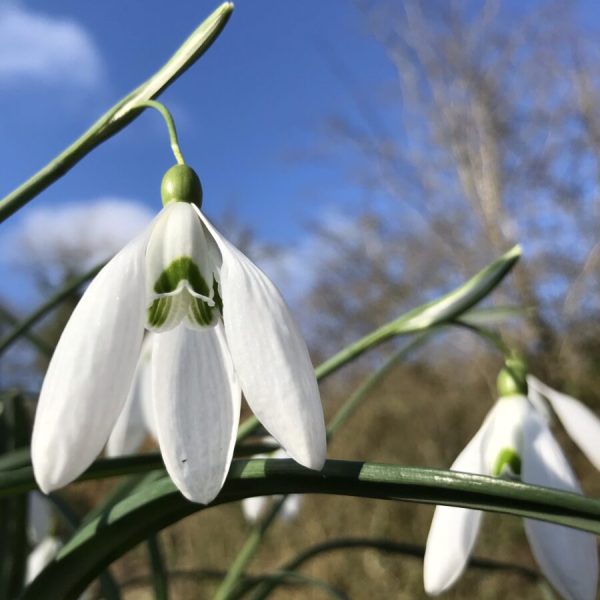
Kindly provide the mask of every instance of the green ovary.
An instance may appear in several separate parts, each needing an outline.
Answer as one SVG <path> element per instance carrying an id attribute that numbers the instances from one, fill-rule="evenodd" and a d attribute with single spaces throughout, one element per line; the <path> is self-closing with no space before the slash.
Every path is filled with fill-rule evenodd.
<path id="1" fill-rule="evenodd" d="M 518 453 L 511 448 L 505 448 L 500 451 L 497 457 L 492 471 L 492 475 L 498 477 L 504 474 L 508 469 L 509 475 L 520 476 L 521 472 L 521 459 Z"/>

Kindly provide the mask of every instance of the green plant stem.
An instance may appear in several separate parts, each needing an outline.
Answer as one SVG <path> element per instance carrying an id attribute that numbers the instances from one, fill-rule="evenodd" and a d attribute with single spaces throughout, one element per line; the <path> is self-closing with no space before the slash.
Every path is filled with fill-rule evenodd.
<path id="1" fill-rule="evenodd" d="M 181 152 L 179 144 L 178 137 L 174 121 L 171 114 L 164 104 L 153 100 L 147 100 L 139 103 L 137 106 L 147 108 L 153 108 L 159 112 L 165 121 L 168 131 L 172 151 L 178 164 L 183 165 L 185 161 Z"/>
<path id="2" fill-rule="evenodd" d="M 252 530 L 232 564 L 214 596 L 214 600 L 228 600 L 235 589 L 238 585 L 240 577 L 242 577 L 248 564 L 254 556 L 262 541 L 266 532 L 278 514 L 281 507 L 285 501 L 285 497 L 276 501 L 267 514 Z"/>
<path id="3" fill-rule="evenodd" d="M 29 331 L 29 329 L 67 298 L 86 282 L 93 278 L 102 268 L 105 264 L 101 264 L 96 266 L 89 271 L 71 281 L 26 318 L 18 323 L 13 330 L 0 340 L 0 355 L 8 349 L 12 344 Z"/>
<path id="4" fill-rule="evenodd" d="M 314 545 L 300 552 L 292 559 L 283 564 L 277 571 L 289 573 L 294 572 L 308 562 L 325 554 L 338 551 L 373 549 L 386 554 L 398 554 L 423 560 L 425 552 L 425 546 L 400 542 L 383 538 L 340 538 Z M 478 569 L 486 571 L 504 571 L 513 573 L 537 584 L 544 579 L 536 571 L 520 565 L 473 557 L 468 562 L 468 568 Z M 245 579 L 242 594 L 245 595 L 254 585 L 254 590 L 248 600 L 264 600 L 282 581 L 275 577 L 257 584 L 251 580 Z"/>
<path id="5" fill-rule="evenodd" d="M 327 425 L 327 434 L 329 440 L 347 419 L 351 416 L 360 405 L 365 398 L 401 361 L 405 359 L 407 355 L 419 348 L 436 330 L 433 329 L 417 336 L 406 345 L 398 350 L 373 374 L 367 377 L 346 400 Z"/>
<path id="6" fill-rule="evenodd" d="M 148 536 L 146 543 L 151 567 L 154 596 L 155 600 L 168 600 L 168 576 L 167 571 L 164 566 L 158 534 Z"/>
<path id="7" fill-rule="evenodd" d="M 167 62 L 167 63 L 146 81 L 118 102 L 101 117 L 79 138 L 28 180 L 0 201 L 0 222 L 3 221 L 67 172 L 92 150 L 121 130 L 138 116 L 143 109 L 140 104 L 157 96 L 202 56 L 217 38 L 225 26 L 233 10 L 233 3 L 225 2 L 210 15 L 190 36 Z"/>
<path id="8" fill-rule="evenodd" d="M 35 346 L 40 353 L 48 357 L 52 355 L 53 350 L 42 338 L 29 331 L 25 331 L 22 335 Z M 16 317 L 4 307 L 0 306 L 0 318 L 4 320 L 7 323 L 13 326 L 18 326 L 20 323 L 19 319 Z"/>
<path id="9" fill-rule="evenodd" d="M 433 332 L 433 330 L 424 333 L 396 352 L 373 374 L 367 377 L 361 384 L 349 397 L 336 413 L 327 426 L 327 436 L 328 442 L 342 424 L 350 417 L 366 397 L 391 371 L 396 365 L 412 351 L 421 345 Z M 226 576 L 217 591 L 214 600 L 225 600 L 229 599 L 250 562 L 253 558 L 268 529 L 280 511 L 285 501 L 285 497 L 273 504 L 266 516 L 255 524 L 250 534 L 230 567 Z"/>

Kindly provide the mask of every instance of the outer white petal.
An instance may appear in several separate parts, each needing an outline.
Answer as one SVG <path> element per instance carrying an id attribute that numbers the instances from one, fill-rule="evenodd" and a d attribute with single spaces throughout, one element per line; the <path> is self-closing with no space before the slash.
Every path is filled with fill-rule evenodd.
<path id="1" fill-rule="evenodd" d="M 151 346 L 153 333 L 148 333 L 143 343 L 136 369 L 133 382 L 128 397 L 109 438 L 106 449 L 106 454 L 111 457 L 132 454 L 138 451 L 150 430 L 148 426 L 147 404 L 151 405 Z"/>
<path id="2" fill-rule="evenodd" d="M 538 379 L 531 375 L 527 375 L 528 393 L 528 397 L 534 407 L 544 418 L 548 423 L 552 423 L 552 414 L 549 406 L 541 391 L 540 385 L 543 385 Z"/>
<path id="3" fill-rule="evenodd" d="M 62 546 L 61 541 L 55 537 L 47 537 L 35 547 L 28 557 L 26 565 L 25 583 L 28 584 L 55 558 Z"/>
<path id="4" fill-rule="evenodd" d="M 32 438 L 32 460 L 36 480 L 43 491 L 48 492 L 65 485 L 82 473 L 98 455 L 105 444 L 129 392 L 142 339 L 144 318 L 144 254 L 148 232 L 145 232 L 129 244 L 107 264 L 91 283 L 78 304 L 64 330 L 54 353 L 44 380 L 38 404 Z"/>
<path id="5" fill-rule="evenodd" d="M 592 600 L 596 598 L 598 574 L 598 563 L 597 548 L 595 536 L 575 529 L 530 519 L 524 519 L 526 532 L 533 553 L 543 573 L 564 598 L 571 600 Z M 530 420 L 526 428 L 522 478 L 524 482 L 580 493 L 580 488 L 575 476 L 561 450 L 544 421 L 540 417 Z"/>
<path id="6" fill-rule="evenodd" d="M 222 237 L 202 214 L 198 213 L 217 244 L 222 256 L 222 266 L 218 277 L 223 301 L 223 317 L 226 335 L 236 372 L 246 399 L 256 416 L 294 460 L 311 469 L 322 469 L 326 456 L 326 443 L 323 413 L 318 387 L 306 345 L 281 296 L 271 281 L 246 257 Z"/>
<path id="7" fill-rule="evenodd" d="M 436 508 L 427 540 L 424 561 L 424 588 L 429 595 L 438 595 L 453 585 L 464 571 L 478 533 L 482 515 L 481 511 L 440 505 Z M 451 470 L 473 473 L 487 474 L 484 462 L 484 439 L 493 421 L 493 409 L 492 409 L 480 429 L 459 455 L 451 467 Z"/>
<path id="8" fill-rule="evenodd" d="M 294 519 L 298 514 L 301 508 L 303 500 L 303 494 L 289 494 L 286 499 L 282 506 L 281 511 L 281 518 L 285 521 L 290 521 Z"/>
<path id="9" fill-rule="evenodd" d="M 156 336 L 152 359 L 153 379 L 153 396 L 160 448 L 168 472 L 179 489 L 188 499 L 205 504 L 213 500 L 220 490 L 227 474 L 233 453 L 240 413 L 241 391 L 236 381 L 230 357 L 226 347 L 221 325 L 201 331 L 192 330 L 181 325 L 173 330 Z"/>
<path id="10" fill-rule="evenodd" d="M 569 435 L 596 468 L 600 470 L 600 419 L 584 404 L 572 397 L 561 393 L 549 387 L 534 377 L 528 376 L 528 383 L 546 397 Z"/>

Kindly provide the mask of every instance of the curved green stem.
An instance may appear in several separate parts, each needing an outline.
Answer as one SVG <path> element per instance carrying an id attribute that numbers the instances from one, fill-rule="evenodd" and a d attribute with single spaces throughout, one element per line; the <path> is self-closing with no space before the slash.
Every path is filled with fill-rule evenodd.
<path id="1" fill-rule="evenodd" d="M 294 572 L 308 562 L 325 554 L 341 550 L 346 551 L 350 549 L 359 550 L 371 549 L 388 554 L 398 554 L 423 560 L 425 552 L 425 547 L 420 545 L 399 542 L 383 538 L 340 538 L 314 545 L 302 551 L 292 559 L 282 565 L 278 571 L 285 572 Z M 503 571 L 510 572 L 536 583 L 543 579 L 537 572 L 532 569 L 519 565 L 495 560 L 472 557 L 467 564 L 469 568 L 491 571 Z M 283 582 L 277 578 L 273 578 L 257 584 L 251 581 L 244 580 L 244 591 L 254 586 L 255 588 L 248 600 L 264 600 L 277 587 Z"/>
<path id="2" fill-rule="evenodd" d="M 40 320 L 54 308 L 77 290 L 82 285 L 97 275 L 104 265 L 104 263 L 94 267 L 89 271 L 78 277 L 65 286 L 26 318 L 18 323 L 13 330 L 0 340 L 0 355 L 22 336 L 26 334 L 32 326 Z"/>
<path id="3" fill-rule="evenodd" d="M 78 139 L 28 180 L 0 201 L 0 222 L 3 221 L 67 172 L 93 149 L 117 133 L 137 117 L 143 109 L 140 104 L 157 96 L 202 56 L 217 38 L 225 26 L 233 10 L 233 3 L 225 2 L 210 15 L 191 35 L 180 47 L 164 66 L 160 69 L 145 82 L 126 96 L 104 114 Z"/>
<path id="4" fill-rule="evenodd" d="M 171 148 L 178 164 L 183 165 L 185 161 L 181 152 L 179 144 L 178 137 L 173 117 L 165 105 L 157 101 L 151 100 L 141 101 L 137 106 L 142 107 L 152 108 L 158 111 L 165 121 L 169 135 Z"/>

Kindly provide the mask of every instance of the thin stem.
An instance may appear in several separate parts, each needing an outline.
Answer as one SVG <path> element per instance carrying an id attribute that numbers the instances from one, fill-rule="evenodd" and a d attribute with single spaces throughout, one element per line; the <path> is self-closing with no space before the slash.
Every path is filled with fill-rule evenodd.
<path id="1" fill-rule="evenodd" d="M 92 150 L 124 128 L 141 113 L 140 103 L 156 97 L 202 56 L 217 38 L 225 26 L 233 10 L 233 3 L 225 2 L 208 17 L 179 48 L 166 64 L 145 82 L 118 102 L 101 117 L 79 138 L 28 180 L 0 201 L 0 223 L 6 219 L 33 198 L 65 174 Z"/>
<path id="2" fill-rule="evenodd" d="M 432 332 L 425 332 L 404 347 L 399 350 L 379 369 L 373 374 L 367 377 L 355 391 L 350 396 L 334 416 L 327 428 L 328 442 L 342 424 L 350 417 L 366 397 L 391 371 L 407 354 L 425 342 Z M 263 539 L 267 530 L 279 513 L 286 499 L 285 496 L 273 504 L 266 516 L 256 524 L 238 554 L 216 594 L 213 600 L 227 600 L 235 589 Z"/>
<path id="3" fill-rule="evenodd" d="M 433 332 L 433 330 L 418 336 L 405 346 L 401 348 L 397 351 L 388 359 L 384 365 L 373 374 L 367 377 L 359 386 L 348 398 L 330 421 L 327 427 L 327 433 L 329 440 L 344 422 L 351 416 L 365 398 L 391 371 L 394 367 L 410 353 L 422 345 Z"/>
<path id="4" fill-rule="evenodd" d="M 41 353 L 48 357 L 52 356 L 53 349 L 42 339 L 34 333 L 27 331 L 23 333 L 24 337 L 34 345 L 39 351 Z M 0 305 L 0 318 L 4 320 L 7 323 L 13 326 L 18 326 L 20 323 L 18 318 L 16 317 L 4 307 Z"/>
<path id="5" fill-rule="evenodd" d="M 10 347 L 18 338 L 26 333 L 31 327 L 45 316 L 49 312 L 73 293 L 83 284 L 94 277 L 102 268 L 105 264 L 100 264 L 72 281 L 60 290 L 46 302 L 32 313 L 25 319 L 16 325 L 12 331 L 0 340 L 0 355 Z"/>
<path id="6" fill-rule="evenodd" d="M 146 100 L 139 103 L 137 106 L 142 107 L 152 108 L 158 111 L 162 116 L 167 126 L 172 151 L 178 164 L 184 165 L 185 161 L 181 152 L 179 144 L 178 137 L 173 117 L 165 105 L 157 101 L 151 100 Z"/>
<path id="7" fill-rule="evenodd" d="M 158 534 L 148 536 L 147 543 L 147 548 L 151 567 L 153 587 L 155 600 L 168 600 L 168 582 L 167 571 L 165 568 L 160 547 L 160 543 Z"/>
<path id="8" fill-rule="evenodd" d="M 425 552 L 425 546 L 400 542 L 383 538 L 340 538 L 314 545 L 302 551 L 296 556 L 282 565 L 278 571 L 285 572 L 294 572 L 306 563 L 325 554 L 338 551 L 373 549 L 386 554 L 398 554 L 423 560 Z M 505 571 L 514 573 L 534 583 L 543 581 L 542 577 L 535 571 L 521 565 L 474 557 L 468 561 L 468 567 L 488 571 Z M 256 586 L 249 600 L 263 600 L 278 586 L 283 582 L 277 579 L 266 580 L 257 584 L 247 578 L 244 582 L 244 592 L 254 585 Z"/>
<path id="9" fill-rule="evenodd" d="M 260 545 L 267 530 L 278 514 L 281 507 L 285 501 L 285 497 L 276 501 L 267 514 L 261 521 L 254 526 L 250 534 L 239 552 L 214 596 L 214 600 L 228 600 L 238 584 L 241 576 L 243 576 L 247 566 L 254 556 Z"/>
<path id="10" fill-rule="evenodd" d="M 470 331 L 476 334 L 487 342 L 506 358 L 514 356 L 514 350 L 505 343 L 501 335 L 494 331 L 487 328 L 458 319 L 452 324 Z"/>

